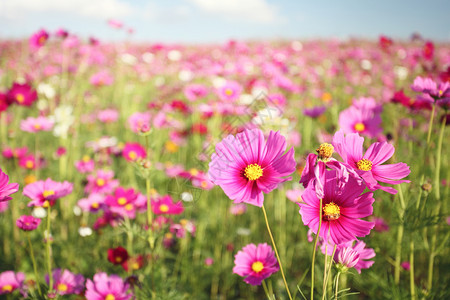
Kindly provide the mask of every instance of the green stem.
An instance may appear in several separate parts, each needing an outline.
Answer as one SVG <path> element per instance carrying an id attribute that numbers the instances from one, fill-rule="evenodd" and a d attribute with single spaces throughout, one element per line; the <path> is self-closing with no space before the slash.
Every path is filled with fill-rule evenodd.
<path id="1" fill-rule="evenodd" d="M 335 300 L 338 298 L 338 291 L 339 279 L 341 272 L 337 272 L 339 273 L 336 275 L 335 292 Z"/>
<path id="2" fill-rule="evenodd" d="M 335 243 L 333 250 L 333 251 L 328 268 L 328 269 L 325 276 L 324 277 L 324 284 L 322 300 L 326 299 L 325 298 L 326 292 L 326 287 L 328 283 L 330 276 L 331 269 L 333 262 L 333 258 L 335 254 L 337 247 L 337 246 Z"/>
<path id="3" fill-rule="evenodd" d="M 264 216 L 265 220 L 269 235 L 271 239 L 272 245 L 273 245 L 276 256 L 279 263 L 280 269 L 284 283 L 284 284 L 290 300 L 292 300 L 292 298 L 288 285 L 286 281 L 285 276 L 282 265 L 275 242 L 272 235 L 268 220 L 265 208 L 264 209 L 264 205 L 262 205 L 262 209 Z"/>
<path id="4" fill-rule="evenodd" d="M 315 239 L 314 245 L 312 258 L 311 273 L 311 300 L 313 300 L 314 290 L 314 276 L 316 248 L 317 248 L 318 240 L 322 223 L 322 199 L 320 199 L 320 203 L 319 220 L 319 226 L 316 234 Z"/>
<path id="5" fill-rule="evenodd" d="M 431 136 L 431 134 L 433 123 L 436 107 L 436 105 L 434 102 L 432 109 L 431 115 L 428 128 L 427 140 L 427 144 L 429 144 Z"/>
<path id="6" fill-rule="evenodd" d="M 39 279 L 37 269 L 34 253 L 31 241 L 28 233 L 26 233 L 30 249 L 30 253 L 33 266 L 35 276 L 36 280 L 36 284 L 38 288 L 39 295 L 42 296 L 42 292 L 41 292 Z"/>
<path id="7" fill-rule="evenodd" d="M 400 269 L 401 259 L 402 241 L 403 237 L 404 227 L 403 223 L 399 225 L 397 236 L 396 250 L 395 265 L 395 269 L 394 280 L 395 284 L 398 284 L 400 280 Z M 403 218 L 403 216 L 400 217 Z"/>
<path id="8" fill-rule="evenodd" d="M 414 276 L 415 278 L 414 271 L 414 242 L 412 239 L 410 242 L 410 287 L 411 299 L 414 300 L 416 299 L 415 291 L 415 287 Z"/>
<path id="9" fill-rule="evenodd" d="M 263 288 L 268 299 L 268 300 L 272 300 L 271 299 L 267 286 L 265 282 L 265 280 L 263 280 L 262 283 Z"/>
<path id="10" fill-rule="evenodd" d="M 51 211 L 51 207 L 50 202 L 47 209 L 47 238 L 46 243 L 47 261 L 47 265 L 49 277 L 49 291 L 53 291 L 53 280 L 52 273 L 51 254 L 51 242 L 50 225 Z"/>
<path id="11" fill-rule="evenodd" d="M 446 119 L 444 116 L 442 120 L 439 136 L 436 160 L 436 166 L 434 182 L 434 188 L 435 196 L 437 203 L 435 207 L 434 214 L 436 217 L 439 213 L 441 204 L 440 197 L 440 176 L 441 158 L 443 139 L 444 135 L 444 131 L 446 124 Z M 432 238 L 431 241 L 428 270 L 428 277 L 427 288 L 430 292 L 432 288 L 433 275 L 434 259 L 436 255 L 435 251 L 438 231 L 438 225 L 434 225 Z"/>

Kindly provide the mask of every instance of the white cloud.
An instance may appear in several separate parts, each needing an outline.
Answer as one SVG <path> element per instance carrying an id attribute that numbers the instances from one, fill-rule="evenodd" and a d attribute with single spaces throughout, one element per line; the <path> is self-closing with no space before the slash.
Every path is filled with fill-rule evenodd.
<path id="1" fill-rule="evenodd" d="M 78 16 L 96 19 L 121 18 L 131 15 L 133 12 L 133 8 L 127 3 L 122 2 L 118 0 L 78 0 L 74 1 L 68 0 L 0 0 L 0 17 L 1 17 L 11 20 L 19 20 L 25 18 L 30 14 L 41 13 L 66 13 Z"/>
<path id="2" fill-rule="evenodd" d="M 264 0 L 188 0 L 200 9 L 207 13 L 218 15 L 228 19 L 247 21 L 259 23 L 273 23 L 278 21 L 282 18 L 278 15 L 278 11 L 277 7 L 268 3 Z"/>

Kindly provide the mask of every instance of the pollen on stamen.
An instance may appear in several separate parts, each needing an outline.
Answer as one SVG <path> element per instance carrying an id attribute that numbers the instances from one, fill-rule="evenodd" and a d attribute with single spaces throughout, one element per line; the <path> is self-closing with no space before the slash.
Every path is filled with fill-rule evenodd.
<path id="1" fill-rule="evenodd" d="M 331 144 L 327 143 L 322 143 L 316 150 L 316 151 L 318 154 L 319 159 L 321 159 L 328 160 L 332 155 L 334 151 L 334 147 Z"/>
<path id="2" fill-rule="evenodd" d="M 263 169 L 257 164 L 251 164 L 247 166 L 244 171 L 244 175 L 247 179 L 252 180 L 256 180 L 263 176 Z"/>
<path id="3" fill-rule="evenodd" d="M 323 219 L 328 221 L 337 220 L 340 216 L 340 207 L 336 204 L 334 202 L 330 202 L 323 207 Z"/>
<path id="4" fill-rule="evenodd" d="M 252 270 L 257 273 L 261 272 L 264 268 L 264 266 L 261 261 L 257 261 L 252 264 Z"/>
<path id="5" fill-rule="evenodd" d="M 372 169 L 373 164 L 370 160 L 366 159 L 360 159 L 356 164 L 357 168 L 360 170 L 364 171 L 368 171 Z"/>

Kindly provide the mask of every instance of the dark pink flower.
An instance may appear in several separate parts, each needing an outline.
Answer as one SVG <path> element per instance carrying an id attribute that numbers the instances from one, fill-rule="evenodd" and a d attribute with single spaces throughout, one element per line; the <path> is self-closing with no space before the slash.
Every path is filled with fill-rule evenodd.
<path id="1" fill-rule="evenodd" d="M 265 243 L 263 244 L 250 244 L 245 247 L 235 255 L 233 273 L 243 277 L 245 282 L 252 285 L 260 285 L 263 280 L 269 277 L 274 273 L 278 272 L 279 266 L 274 252 L 270 246 Z"/>
<path id="2" fill-rule="evenodd" d="M 151 205 L 153 213 L 157 215 L 164 214 L 172 215 L 176 215 L 181 214 L 184 210 L 183 205 L 181 201 L 174 203 L 173 200 L 170 195 L 166 195 L 156 200 L 151 200 Z"/>
<path id="3" fill-rule="evenodd" d="M 47 31 L 43 29 L 40 30 L 32 35 L 29 40 L 30 49 L 37 50 L 43 46 L 47 41 L 49 37 L 49 35 Z"/>
<path id="4" fill-rule="evenodd" d="M 88 173 L 93 171 L 95 167 L 95 161 L 88 156 L 86 154 L 81 160 L 75 161 L 75 166 L 78 172 L 83 173 Z"/>
<path id="5" fill-rule="evenodd" d="M 41 223 L 41 219 L 31 216 L 23 215 L 16 220 L 16 226 L 21 229 L 25 231 L 32 231 L 36 229 L 39 225 Z"/>
<path id="6" fill-rule="evenodd" d="M 111 212 L 115 213 L 123 217 L 127 217 L 133 220 L 136 216 L 136 211 L 146 211 L 147 199 L 145 196 L 131 188 L 129 189 L 125 189 L 119 186 L 114 192 L 114 194 L 106 196 L 105 200 L 105 204 L 107 205 Z"/>
<path id="7" fill-rule="evenodd" d="M 122 152 L 122 156 L 128 161 L 137 161 L 137 160 L 146 158 L 147 154 L 145 148 L 141 145 L 138 143 L 126 143 L 124 148 Z"/>
<path id="8" fill-rule="evenodd" d="M 37 100 L 37 93 L 35 89 L 33 89 L 28 83 L 22 84 L 14 82 L 12 87 L 9 90 L 7 94 L 7 100 L 11 103 L 15 103 L 19 105 L 26 106 L 31 106 L 34 101 Z"/>
<path id="9" fill-rule="evenodd" d="M 336 187 L 338 183 L 336 170 L 325 171 L 323 186 L 322 208 L 320 205 L 320 200 L 315 190 L 315 186 L 311 183 L 307 187 L 302 195 L 303 203 L 299 203 L 302 220 L 312 231 L 326 241 L 330 238 L 333 243 L 338 244 L 356 239 L 356 237 L 362 237 L 368 235 L 374 226 L 374 223 L 362 220 L 360 219 L 372 215 L 373 211 L 372 204 L 374 201 L 373 194 L 369 192 L 362 194 L 366 186 L 359 184 L 355 177 L 350 177 L 341 190 L 340 194 L 336 194 Z M 320 217 L 320 213 L 322 216 L 322 222 L 319 234 L 318 232 Z"/>
<path id="10" fill-rule="evenodd" d="M 18 289 L 22 289 L 24 285 L 25 278 L 25 274 L 21 272 L 16 273 L 13 271 L 7 271 L 0 273 L 0 295 L 5 294 L 9 294 L 13 292 Z"/>

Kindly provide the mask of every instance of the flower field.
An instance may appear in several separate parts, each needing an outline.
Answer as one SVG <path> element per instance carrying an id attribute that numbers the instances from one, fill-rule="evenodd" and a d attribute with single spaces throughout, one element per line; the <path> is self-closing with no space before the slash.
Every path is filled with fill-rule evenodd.
<path id="1" fill-rule="evenodd" d="M 429 41 L 417 36 L 405 42 L 382 36 L 377 40 L 233 41 L 202 45 L 118 42 L 108 43 L 92 38 L 85 40 L 62 30 L 55 32 L 39 30 L 27 40 L 0 40 L 0 237 L 0 299 L 86 299 L 90 300 L 169 299 L 450 299 L 449 202 L 449 148 L 450 44 Z"/>

